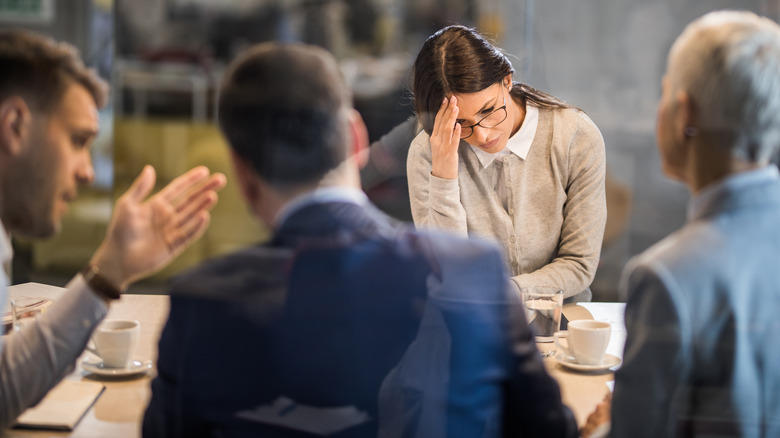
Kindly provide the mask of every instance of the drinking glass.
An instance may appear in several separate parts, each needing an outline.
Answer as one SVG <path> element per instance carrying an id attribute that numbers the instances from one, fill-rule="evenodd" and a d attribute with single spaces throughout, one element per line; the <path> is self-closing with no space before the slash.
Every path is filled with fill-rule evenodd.
<path id="1" fill-rule="evenodd" d="M 540 286 L 529 286 L 521 288 L 522 299 L 528 322 L 531 329 L 535 336 L 536 342 L 543 343 L 552 343 L 554 334 L 560 329 L 561 316 L 563 301 L 563 291 L 556 287 Z M 554 354 L 554 349 L 551 354 Z"/>

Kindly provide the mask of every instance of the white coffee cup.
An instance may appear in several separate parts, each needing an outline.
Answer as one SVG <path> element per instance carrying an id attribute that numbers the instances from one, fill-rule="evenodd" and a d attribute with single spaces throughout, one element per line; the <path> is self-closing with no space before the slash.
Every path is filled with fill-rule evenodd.
<path id="1" fill-rule="evenodd" d="M 88 345 L 87 350 L 100 357 L 103 361 L 103 365 L 108 368 L 125 368 L 130 365 L 140 333 L 140 325 L 138 321 L 134 320 L 106 320 L 97 327 L 92 336 L 92 341 L 96 347 L 93 348 Z"/>
<path id="2" fill-rule="evenodd" d="M 578 364 L 589 365 L 597 365 L 602 363 L 611 335 L 611 327 L 609 322 L 592 320 L 577 320 L 569 322 L 567 331 L 555 333 L 554 338 L 555 344 L 557 348 L 576 360 Z M 567 346 L 563 346 L 560 342 L 560 338 L 567 338 Z"/>

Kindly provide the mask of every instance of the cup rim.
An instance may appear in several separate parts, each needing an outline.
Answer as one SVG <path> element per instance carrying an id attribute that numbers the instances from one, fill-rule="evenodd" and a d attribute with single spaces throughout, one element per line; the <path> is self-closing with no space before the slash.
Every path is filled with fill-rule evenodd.
<path id="1" fill-rule="evenodd" d="M 581 319 L 577 320 L 569 321 L 567 329 L 573 328 L 578 330 L 589 331 L 596 331 L 607 330 L 611 329 L 611 323 L 607 321 L 594 320 L 586 319 Z M 599 324 L 599 326 L 592 327 L 591 324 Z"/>
<path id="2" fill-rule="evenodd" d="M 134 329 L 140 326 L 139 320 L 125 319 L 111 319 L 109 320 L 105 320 L 99 324 L 98 330 L 106 332 L 111 332 L 126 331 Z M 126 326 L 116 327 L 108 327 L 113 324 L 127 324 Z"/>
<path id="3" fill-rule="evenodd" d="M 520 292 L 523 294 L 543 295 L 555 295 L 562 294 L 565 292 L 561 288 L 554 286 L 525 286 L 520 288 Z M 538 289 L 543 290 L 547 290 L 547 292 L 541 292 L 533 291 L 530 289 Z"/>

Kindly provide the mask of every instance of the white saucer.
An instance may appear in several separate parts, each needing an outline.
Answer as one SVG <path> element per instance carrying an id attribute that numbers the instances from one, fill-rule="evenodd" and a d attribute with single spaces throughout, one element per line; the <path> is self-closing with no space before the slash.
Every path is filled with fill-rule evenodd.
<path id="1" fill-rule="evenodd" d="M 555 359 L 563 366 L 574 370 L 583 371 L 599 371 L 608 369 L 619 365 L 623 362 L 619 357 L 609 354 L 605 354 L 604 358 L 601 364 L 590 365 L 580 364 L 576 362 L 574 358 L 560 354 L 556 354 Z"/>
<path id="2" fill-rule="evenodd" d="M 133 360 L 129 366 L 124 368 L 116 368 L 106 367 L 100 359 L 88 358 L 82 361 L 81 366 L 83 369 L 91 373 L 103 376 L 126 376 L 148 372 L 152 367 L 152 360 Z"/>

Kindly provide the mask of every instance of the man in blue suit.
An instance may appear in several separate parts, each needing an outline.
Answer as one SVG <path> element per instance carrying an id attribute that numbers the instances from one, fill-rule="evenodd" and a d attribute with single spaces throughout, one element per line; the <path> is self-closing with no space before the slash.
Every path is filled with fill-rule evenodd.
<path id="1" fill-rule="evenodd" d="M 359 165 L 366 157 L 367 134 L 334 59 L 324 50 L 306 46 L 266 43 L 253 47 L 231 64 L 222 82 L 218 121 L 230 145 L 237 181 L 251 211 L 274 230 L 271 241 L 209 262 L 175 280 L 172 287 L 170 315 L 159 343 L 158 375 L 152 383 L 152 398 L 143 421 L 145 437 L 224 436 L 463 437 L 522 436 L 576 436 L 576 425 L 570 411 L 563 405 L 556 382 L 546 373 L 516 296 L 511 295 L 500 252 L 490 243 L 416 231 L 381 214 L 360 191 Z"/>
<path id="2" fill-rule="evenodd" d="M 658 109 L 657 140 L 665 174 L 686 184 L 692 193 L 686 225 L 630 262 L 624 275 L 623 288 L 628 294 L 626 313 L 627 337 L 623 367 L 617 372 L 611 409 L 612 437 L 716 436 L 780 437 L 780 315 L 780 180 L 777 167 L 768 163 L 780 146 L 780 25 L 748 12 L 712 12 L 691 23 L 672 46 Z M 589 420 L 584 437 L 608 416 L 610 403 L 604 403 Z"/>

